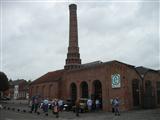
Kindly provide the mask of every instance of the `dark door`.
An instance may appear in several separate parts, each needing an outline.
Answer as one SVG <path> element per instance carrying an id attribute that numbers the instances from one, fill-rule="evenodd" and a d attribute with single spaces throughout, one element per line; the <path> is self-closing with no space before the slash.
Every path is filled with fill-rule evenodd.
<path id="1" fill-rule="evenodd" d="M 76 101 L 77 97 L 77 88 L 75 83 L 72 83 L 70 86 L 70 91 L 71 89 L 70 93 L 71 91 L 71 100 Z"/>
<path id="2" fill-rule="evenodd" d="M 160 104 L 160 81 L 158 81 L 157 84 L 157 104 Z"/>
<path id="3" fill-rule="evenodd" d="M 86 82 L 82 82 L 81 85 L 81 98 L 88 98 L 88 84 Z"/>
<path id="4" fill-rule="evenodd" d="M 94 91 L 93 96 L 94 94 L 94 99 L 92 100 L 94 100 L 98 99 L 100 102 L 100 108 L 102 109 L 103 104 L 102 101 L 102 85 L 100 81 L 99 80 L 95 80 L 93 83 Z"/>
<path id="5" fill-rule="evenodd" d="M 138 80 L 134 80 L 132 81 L 132 85 L 133 99 L 133 106 L 139 106 L 139 81 Z"/>

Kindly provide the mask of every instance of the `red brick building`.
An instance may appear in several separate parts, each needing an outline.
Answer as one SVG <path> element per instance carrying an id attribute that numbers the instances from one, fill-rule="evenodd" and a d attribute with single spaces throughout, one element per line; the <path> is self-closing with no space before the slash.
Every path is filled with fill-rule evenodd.
<path id="1" fill-rule="evenodd" d="M 78 38 L 77 17 L 76 13 L 77 7 L 74 3 L 69 6 L 70 16 L 70 25 L 69 40 L 69 44 L 66 62 L 64 69 L 51 72 L 49 72 L 32 82 L 30 86 L 30 96 L 39 95 L 44 98 L 51 98 L 49 99 L 56 98 L 67 99 L 69 98 L 75 100 L 81 98 L 86 98 L 99 99 L 102 104 L 102 109 L 106 111 L 111 111 L 111 100 L 116 97 L 119 97 L 121 104 L 121 110 L 129 110 L 135 107 L 142 107 L 151 108 L 160 105 L 160 72 L 158 71 L 142 67 L 137 67 L 124 63 L 115 60 L 107 62 L 98 61 L 85 64 L 81 64 L 80 54 L 79 53 Z"/>

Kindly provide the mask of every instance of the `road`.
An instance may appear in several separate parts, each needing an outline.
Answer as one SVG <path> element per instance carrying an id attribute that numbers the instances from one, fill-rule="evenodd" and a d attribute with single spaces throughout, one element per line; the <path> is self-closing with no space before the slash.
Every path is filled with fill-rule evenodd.
<path id="1" fill-rule="evenodd" d="M 27 112 L 31 109 L 25 104 L 17 104 L 7 103 L 2 105 L 7 107 L 5 108 L 7 109 L 1 109 L 0 112 L 0 120 L 58 120 L 56 119 L 61 120 L 160 120 L 160 107 L 159 109 L 141 110 L 134 110 L 126 112 L 121 112 L 121 116 L 114 116 L 114 114 L 110 112 L 105 112 L 99 111 L 101 112 L 84 113 L 80 114 L 80 117 L 76 117 L 75 113 L 71 112 L 60 112 L 59 117 L 60 118 L 56 118 L 55 115 L 54 116 L 50 110 L 48 116 L 44 116 L 46 115 L 41 111 L 39 111 L 40 113 L 40 115 L 38 115 L 35 113 L 31 113 Z M 15 109 L 13 112 L 12 108 L 16 108 Z M 18 113 L 17 109 L 21 109 L 20 110 Z M 9 110 L 8 111 L 8 106 L 11 109 Z M 26 112 L 23 112 L 23 110 L 26 110 Z"/>

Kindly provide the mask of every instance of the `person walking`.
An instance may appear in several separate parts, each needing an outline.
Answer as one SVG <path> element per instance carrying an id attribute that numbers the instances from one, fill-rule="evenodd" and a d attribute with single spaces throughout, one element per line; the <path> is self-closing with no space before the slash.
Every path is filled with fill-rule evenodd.
<path id="1" fill-rule="evenodd" d="M 57 119 L 59 116 L 59 108 L 58 101 L 59 100 L 55 99 L 53 105 L 54 103 L 53 107 L 53 111 L 56 116 Z"/>
<path id="2" fill-rule="evenodd" d="M 92 101 L 93 100 L 89 99 L 87 101 L 88 110 L 91 111 L 92 109 Z"/>
<path id="3" fill-rule="evenodd" d="M 43 110 L 46 116 L 47 114 L 48 116 L 48 103 L 49 103 L 48 99 L 44 99 L 43 104 Z"/>
<path id="4" fill-rule="evenodd" d="M 114 100 L 114 112 L 116 117 L 116 115 L 120 116 L 120 113 L 119 108 L 120 102 L 118 97 L 117 96 Z"/>
<path id="5" fill-rule="evenodd" d="M 95 102 L 96 106 L 96 107 L 97 112 L 100 108 L 100 102 L 97 98 Z"/>
<path id="6" fill-rule="evenodd" d="M 31 114 L 35 109 L 35 96 L 32 96 L 31 103 L 31 112 L 30 110 Z"/>
<path id="7" fill-rule="evenodd" d="M 114 112 L 114 108 L 115 110 L 114 104 L 114 100 L 116 99 L 111 99 L 112 111 L 113 114 Z"/>
<path id="8" fill-rule="evenodd" d="M 62 113 L 63 107 L 63 100 L 59 99 L 58 101 L 59 109 Z"/>
<path id="9" fill-rule="evenodd" d="M 76 116 L 79 117 L 80 104 L 80 103 L 79 99 L 78 99 L 75 104 L 76 108 L 75 107 Z"/>
<path id="10" fill-rule="evenodd" d="M 38 108 L 39 104 L 39 100 L 37 96 L 36 97 L 34 100 L 34 108 L 35 108 L 34 112 L 37 113 Z"/>

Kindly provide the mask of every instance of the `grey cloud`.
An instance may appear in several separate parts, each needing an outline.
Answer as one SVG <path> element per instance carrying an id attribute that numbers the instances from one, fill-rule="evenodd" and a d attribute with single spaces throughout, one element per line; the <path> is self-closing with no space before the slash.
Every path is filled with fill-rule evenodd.
<path id="1" fill-rule="evenodd" d="M 78 2 L 77 10 L 78 20 L 79 42 L 81 58 L 83 63 L 90 62 L 97 60 L 107 61 L 115 59 L 137 66 L 142 65 L 156 69 L 160 69 L 159 62 L 159 51 L 158 22 L 157 5 L 153 4 L 150 5 L 139 2 L 131 3 L 83 3 Z M 68 44 L 69 33 L 69 19 L 68 2 L 64 3 L 44 3 L 46 4 L 38 3 L 5 3 L 3 9 L 3 42 L 3 68 L 9 77 L 16 79 L 16 78 L 35 79 L 49 71 L 53 71 L 58 69 L 62 69 L 65 63 Z"/>

